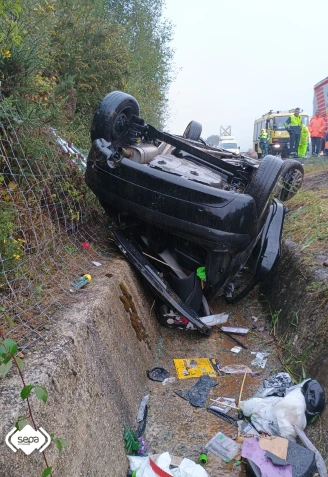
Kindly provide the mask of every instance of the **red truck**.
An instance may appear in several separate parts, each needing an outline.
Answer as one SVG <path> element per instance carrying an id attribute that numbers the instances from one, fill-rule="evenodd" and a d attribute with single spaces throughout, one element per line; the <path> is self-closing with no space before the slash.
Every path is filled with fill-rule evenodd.
<path id="1" fill-rule="evenodd" d="M 314 86 L 314 90 L 313 113 L 314 116 L 316 112 L 319 109 L 321 114 L 325 115 L 327 127 L 324 139 L 325 140 L 324 152 L 326 156 L 328 153 L 328 77 L 318 83 Z"/>

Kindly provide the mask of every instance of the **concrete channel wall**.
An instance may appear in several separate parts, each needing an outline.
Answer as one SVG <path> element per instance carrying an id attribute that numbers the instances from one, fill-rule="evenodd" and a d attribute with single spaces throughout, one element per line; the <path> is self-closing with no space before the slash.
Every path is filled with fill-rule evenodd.
<path id="1" fill-rule="evenodd" d="M 265 297 L 264 305 L 268 305 L 272 316 L 276 315 L 278 335 L 284 337 L 284 342 L 293 354 L 301 360 L 305 367 L 307 376 L 318 380 L 324 388 L 328 400 L 328 375 L 327 371 L 328 363 L 328 270 L 321 265 L 328 257 L 323 255 L 317 257 L 318 265 L 313 272 L 302 261 L 302 255 L 296 244 L 290 241 L 285 241 L 283 245 L 283 256 L 278 266 L 266 282 L 260 287 Z M 321 415 L 320 426 L 323 434 L 319 437 L 328 443 L 328 410 Z M 318 425 L 307 427 L 307 431 L 315 443 L 319 441 Z M 293 368 L 302 375 L 302 366 L 301 362 Z M 294 359 L 288 363 L 293 366 Z M 287 359 L 289 353 L 284 353 Z"/>
<path id="2" fill-rule="evenodd" d="M 128 467 L 123 442 L 123 422 L 135 429 L 137 409 L 146 387 L 146 370 L 153 366 L 153 354 L 158 334 L 157 323 L 151 315 L 152 300 L 146 296 L 135 274 L 124 260 L 117 259 L 81 293 L 81 301 L 60 318 L 58 327 L 47 339 L 26 352 L 24 372 L 26 383 L 45 385 L 50 395 L 46 405 L 32 396 L 32 405 L 37 426 L 69 441 L 69 447 L 60 454 L 53 443 L 46 452 L 49 464 L 54 466 L 54 475 L 61 477 L 125 477 Z M 0 430 L 1 440 L 0 477 L 40 477 L 45 465 L 38 450 L 27 456 L 20 450 L 15 454 L 3 441 L 18 416 L 26 414 L 26 405 L 18 397 L 22 386 L 15 371 L 0 381 L 0 407 L 1 411 Z"/>

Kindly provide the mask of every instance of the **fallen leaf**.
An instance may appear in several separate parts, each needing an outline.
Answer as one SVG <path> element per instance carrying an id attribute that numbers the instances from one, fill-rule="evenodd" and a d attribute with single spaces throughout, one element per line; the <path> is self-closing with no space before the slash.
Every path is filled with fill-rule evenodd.
<path id="1" fill-rule="evenodd" d="M 8 188 L 10 191 L 14 191 L 17 187 L 17 184 L 14 182 L 12 181 L 8 183 Z"/>

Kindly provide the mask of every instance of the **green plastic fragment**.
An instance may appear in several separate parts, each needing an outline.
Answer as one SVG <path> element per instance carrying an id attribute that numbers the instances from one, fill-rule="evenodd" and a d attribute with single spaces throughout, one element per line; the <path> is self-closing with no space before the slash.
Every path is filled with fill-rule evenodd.
<path id="1" fill-rule="evenodd" d="M 197 273 L 197 277 L 201 280 L 206 281 L 206 272 L 205 267 L 199 267 L 196 272 Z"/>

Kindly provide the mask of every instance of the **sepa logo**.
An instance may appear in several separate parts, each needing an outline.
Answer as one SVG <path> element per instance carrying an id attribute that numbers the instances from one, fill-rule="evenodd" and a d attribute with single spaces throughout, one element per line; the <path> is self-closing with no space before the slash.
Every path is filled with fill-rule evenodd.
<path id="1" fill-rule="evenodd" d="M 37 430 L 33 429 L 30 425 L 26 425 L 23 429 L 19 431 L 15 428 L 10 431 L 7 435 L 5 440 L 9 448 L 15 452 L 20 448 L 26 455 L 30 455 L 33 451 L 37 449 L 42 452 L 49 446 L 51 442 L 51 438 L 49 434 L 41 427 Z"/>

